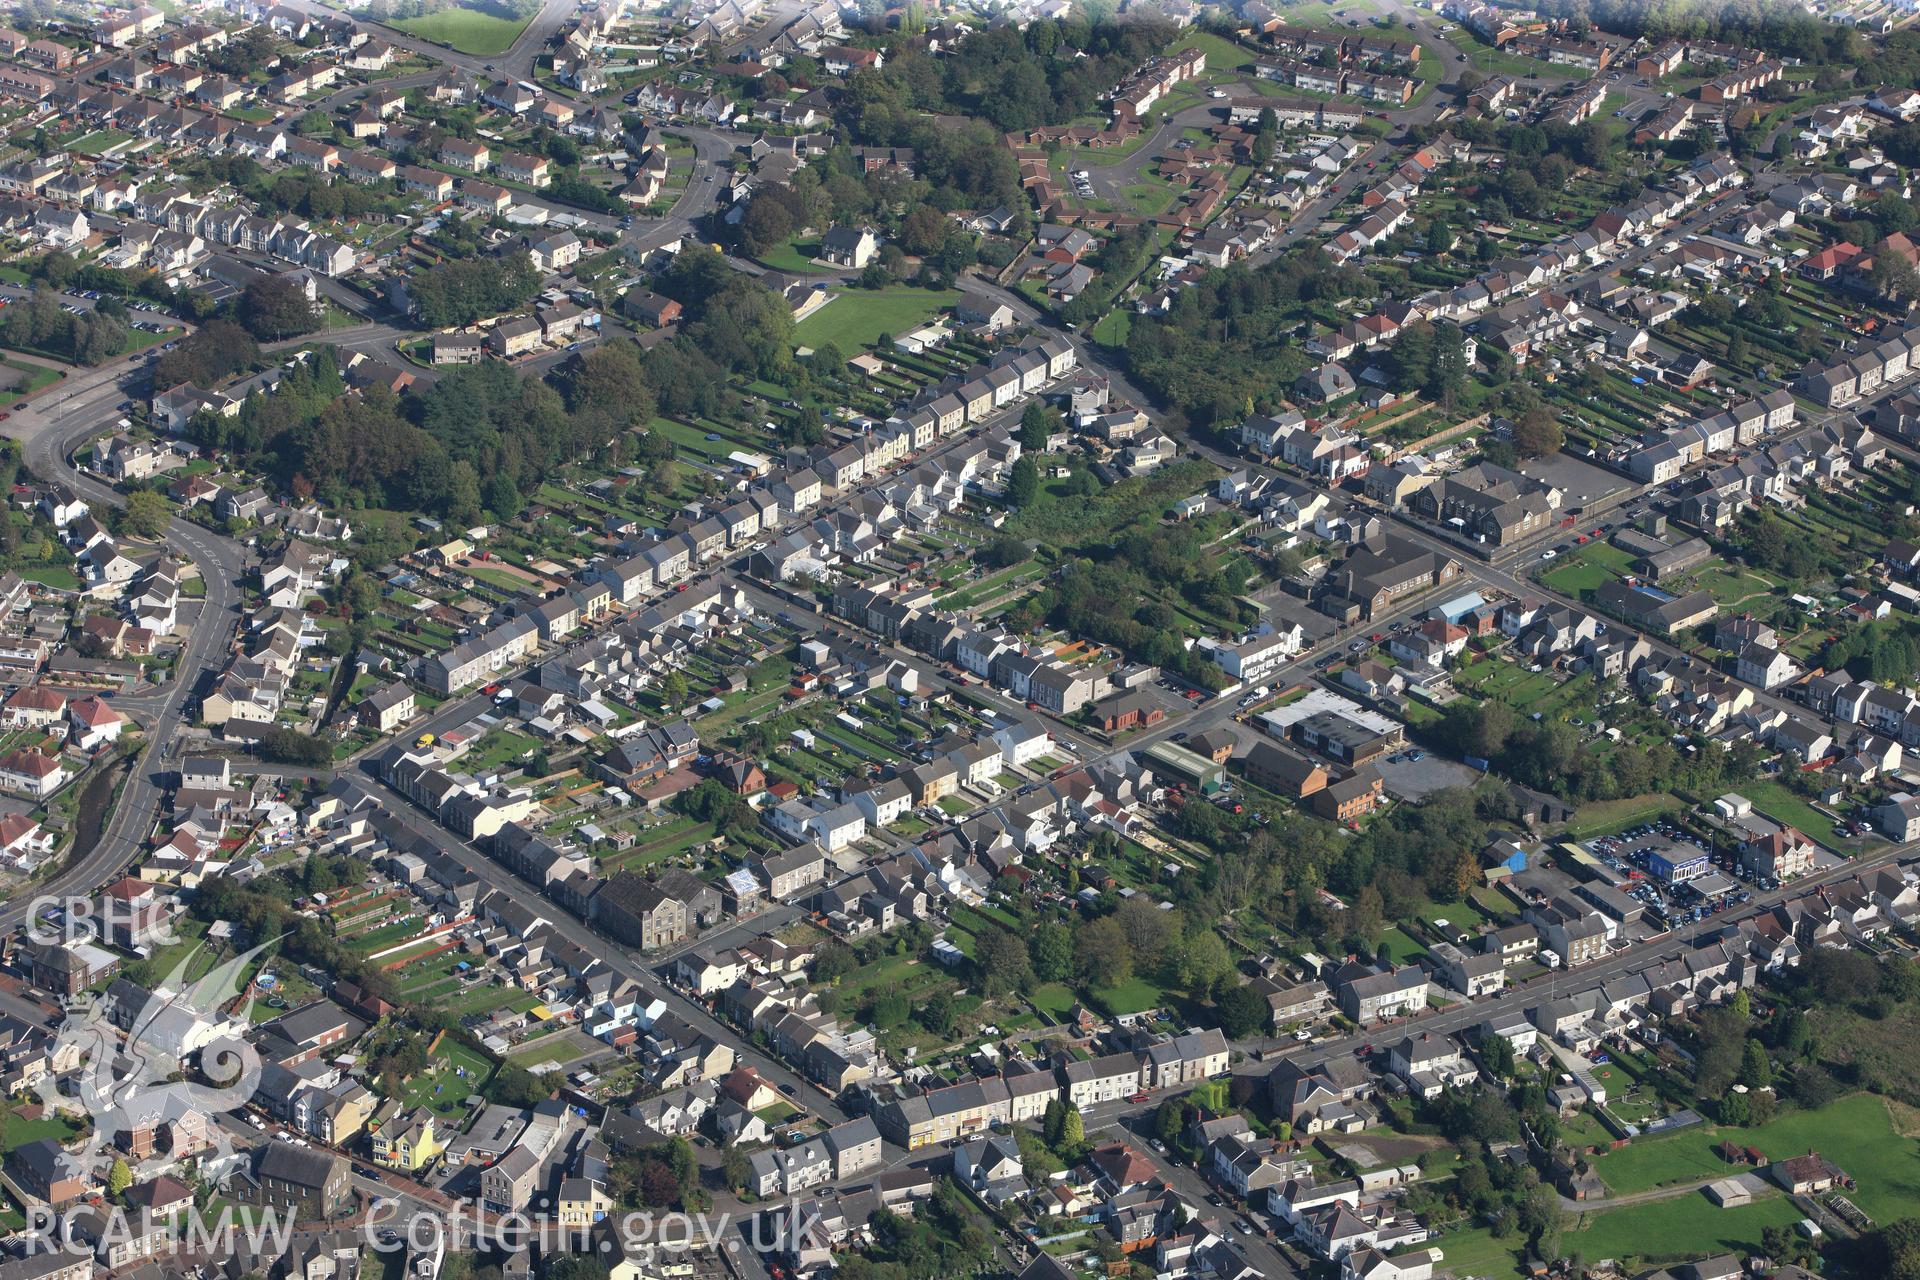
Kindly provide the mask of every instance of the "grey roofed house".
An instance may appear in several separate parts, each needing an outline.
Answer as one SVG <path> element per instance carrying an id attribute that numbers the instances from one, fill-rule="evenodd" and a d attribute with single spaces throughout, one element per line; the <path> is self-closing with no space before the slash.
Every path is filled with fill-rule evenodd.
<path id="1" fill-rule="evenodd" d="M 1328 362 L 1309 372 L 1301 375 L 1294 384 L 1295 393 L 1319 401 L 1330 401 L 1351 393 L 1357 388 L 1354 379 L 1344 366 L 1336 362 Z"/>

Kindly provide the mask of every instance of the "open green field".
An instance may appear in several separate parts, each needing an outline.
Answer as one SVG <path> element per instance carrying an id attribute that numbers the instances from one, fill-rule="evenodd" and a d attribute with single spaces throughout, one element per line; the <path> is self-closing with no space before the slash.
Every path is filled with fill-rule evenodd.
<path id="1" fill-rule="evenodd" d="M 1582 806 L 1564 832 L 1568 838 L 1579 839 L 1615 832 L 1647 821 L 1658 815 L 1674 812 L 1685 807 L 1677 798 L 1664 791 L 1645 795 L 1593 802 Z"/>
<path id="2" fill-rule="evenodd" d="M 1724 610 L 1733 611 L 1773 594 L 1776 586 L 1770 579 L 1756 572 L 1725 565 L 1715 566 L 1710 565 L 1699 570 L 1693 577 L 1692 585 L 1709 593 Z"/>
<path id="3" fill-rule="evenodd" d="M 1581 1217 L 1579 1226 L 1563 1234 L 1563 1248 L 1593 1258 L 1623 1258 L 1636 1256 L 1649 1260 L 1680 1260 L 1725 1251 L 1743 1252 L 1758 1246 L 1765 1227 L 1791 1225 L 1804 1215 L 1783 1195 L 1758 1200 L 1748 1205 L 1725 1210 L 1713 1208 L 1702 1196 L 1693 1194 Z"/>
<path id="4" fill-rule="evenodd" d="M 1166 47 L 1165 52 L 1170 53 L 1189 47 L 1198 47 L 1205 55 L 1207 73 L 1229 72 L 1254 63 L 1256 59 L 1251 51 L 1227 38 L 1203 30 L 1185 29 L 1175 34 Z"/>
<path id="5" fill-rule="evenodd" d="M 441 1116 L 463 1111 L 465 1098 L 478 1092 L 492 1073 L 492 1066 L 483 1055 L 447 1037 L 435 1050 L 430 1068 L 408 1080 L 403 1099 L 408 1106 L 424 1106 Z M 465 1070 L 464 1078 L 456 1068 Z"/>
<path id="6" fill-rule="evenodd" d="M 880 290 L 841 290 L 833 300 L 795 327 L 796 345 L 816 349 L 830 342 L 846 354 L 874 345 L 882 335 L 900 335 L 912 331 L 958 301 L 958 290 L 935 291 L 897 284 Z"/>
<path id="7" fill-rule="evenodd" d="M 1038 985 L 1029 994 L 1030 1001 L 1039 1012 L 1052 1023 L 1065 1022 L 1077 1000 L 1069 986 L 1058 982 Z"/>
<path id="8" fill-rule="evenodd" d="M 1145 979 L 1136 976 L 1123 984 L 1095 989 L 1091 994 L 1091 1001 L 1112 1016 L 1121 1016 L 1161 1007 L 1166 1003 L 1166 997 L 1158 987 Z"/>
<path id="9" fill-rule="evenodd" d="M 760 254 L 758 260 L 770 268 L 793 274 L 814 274 L 830 272 L 832 268 L 815 261 L 820 249 L 819 237 L 805 239 L 791 239 Z"/>
<path id="10" fill-rule="evenodd" d="M 1559 559 L 1558 563 L 1538 575 L 1543 584 L 1565 595 L 1578 596 L 1583 592 L 1593 590 L 1615 577 L 1630 573 L 1634 558 L 1631 554 L 1606 542 L 1594 541 Z"/>
<path id="11" fill-rule="evenodd" d="M 1858 1179 L 1858 1190 L 1848 1197 L 1879 1222 L 1905 1215 L 1920 1198 L 1920 1146 L 1896 1129 L 1886 1101 L 1873 1095 L 1855 1094 L 1815 1112 L 1795 1111 L 1758 1128 L 1724 1129 L 1717 1126 L 1696 1126 L 1671 1136 L 1639 1141 L 1595 1159 L 1594 1167 L 1613 1194 L 1630 1194 L 1666 1185 L 1725 1176 L 1737 1171 L 1715 1155 L 1714 1148 L 1724 1140 L 1757 1148 L 1774 1160 L 1818 1150 Z M 1608 1256 L 1590 1250 L 1589 1257 Z"/>
<path id="12" fill-rule="evenodd" d="M 532 18 L 513 18 L 465 7 L 456 7 L 420 17 L 392 21 L 388 25 L 421 38 L 444 44 L 461 53 L 484 56 L 502 53 L 511 47 L 530 22 Z"/>
<path id="13" fill-rule="evenodd" d="M 1808 801 L 1775 781 L 1763 780 L 1741 785 L 1739 793 L 1751 800 L 1758 811 L 1775 820 L 1793 826 L 1815 841 L 1845 848 L 1858 842 L 1837 840 L 1832 834 L 1833 820 L 1814 809 Z"/>
<path id="14" fill-rule="evenodd" d="M 1744 1252 L 1757 1248 L 1765 1227 L 1790 1225 L 1801 1216 L 1788 1199 L 1778 1196 L 1729 1210 L 1715 1209 L 1696 1193 L 1616 1210 L 1574 1215 L 1562 1238 L 1562 1248 L 1590 1259 L 1680 1260 L 1726 1251 Z M 1496 1240 L 1485 1227 L 1449 1235 L 1431 1241 L 1444 1252 L 1446 1269 L 1456 1276 L 1490 1277 L 1499 1280 L 1520 1276 L 1524 1238 L 1518 1234 Z"/>

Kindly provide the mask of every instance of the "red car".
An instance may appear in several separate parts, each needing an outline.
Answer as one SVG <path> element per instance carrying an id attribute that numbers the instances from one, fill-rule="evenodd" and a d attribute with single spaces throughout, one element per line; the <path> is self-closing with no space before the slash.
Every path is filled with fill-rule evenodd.
<path id="1" fill-rule="evenodd" d="M 1149 1093 L 1142 1091 L 1129 1096 L 1126 1100 L 1132 1104 L 1139 1104 L 1149 1101 Z"/>

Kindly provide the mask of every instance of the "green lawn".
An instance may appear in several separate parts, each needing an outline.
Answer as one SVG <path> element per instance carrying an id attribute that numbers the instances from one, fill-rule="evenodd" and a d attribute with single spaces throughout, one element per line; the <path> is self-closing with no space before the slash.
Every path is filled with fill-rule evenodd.
<path id="1" fill-rule="evenodd" d="M 1581 592 L 1595 589 L 1614 577 L 1630 574 L 1634 558 L 1631 554 L 1606 542 L 1591 542 L 1568 554 L 1538 576 L 1543 584 L 1565 595 L 1578 596 Z"/>
<path id="2" fill-rule="evenodd" d="M 87 134 L 66 145 L 68 149 L 92 156 L 99 156 L 111 148 L 130 140 L 131 135 L 115 130 L 102 130 Z"/>
<path id="3" fill-rule="evenodd" d="M 1131 327 L 1131 312 L 1123 308 L 1116 308 L 1103 316 L 1090 330 L 1090 335 L 1097 344 L 1117 348 L 1125 346 Z"/>
<path id="4" fill-rule="evenodd" d="M 514 1065 L 530 1070 L 537 1070 L 542 1067 L 572 1062 L 586 1055 L 587 1050 L 569 1034 L 563 1033 L 541 1037 L 525 1050 L 510 1056 L 508 1061 Z"/>
<path id="5" fill-rule="evenodd" d="M 815 349 L 831 342 L 846 354 L 875 344 L 882 334 L 898 336 L 914 330 L 959 300 L 957 290 L 935 291 L 897 284 L 880 290 L 841 290 L 833 300 L 795 327 L 796 345 Z"/>
<path id="6" fill-rule="evenodd" d="M 62 1115 L 47 1116 L 34 1120 L 25 1120 L 15 1109 L 6 1114 L 4 1124 L 4 1149 L 9 1152 L 34 1141 L 51 1138 L 63 1144 L 72 1140 L 80 1132 L 80 1125 L 69 1117 Z"/>
<path id="7" fill-rule="evenodd" d="M 1808 801 L 1777 781 L 1765 780 L 1742 785 L 1738 792 L 1751 800 L 1758 811 L 1777 821 L 1793 826 L 1815 841 L 1832 845 L 1838 843 L 1832 833 L 1833 819 L 1814 809 Z"/>
<path id="8" fill-rule="evenodd" d="M 1582 839 L 1590 836 L 1615 832 L 1651 819 L 1657 815 L 1673 812 L 1683 807 L 1680 801 L 1666 793 L 1662 792 L 1649 795 L 1594 802 L 1581 806 L 1565 833 L 1569 838 Z"/>
<path id="9" fill-rule="evenodd" d="M 21 371 L 25 376 L 23 381 L 11 392 L 0 392 L 0 402 L 21 398 L 60 379 L 61 371 L 41 365 L 12 360 L 0 360 L 0 365 Z"/>
<path id="10" fill-rule="evenodd" d="M 442 1040 L 433 1055 L 433 1065 L 407 1081 L 403 1099 L 408 1106 L 424 1106 L 442 1116 L 462 1111 L 465 1097 L 480 1092 L 482 1086 L 492 1073 L 492 1066 L 486 1058 L 464 1045 L 447 1038 Z M 456 1071 L 456 1067 L 466 1070 L 464 1078 Z"/>
<path id="11" fill-rule="evenodd" d="M 27 567 L 19 571 L 22 578 L 54 589 L 75 590 L 79 585 L 79 578 L 69 569 L 56 566 Z"/>
<path id="12" fill-rule="evenodd" d="M 1137 976 L 1123 984 L 1095 989 L 1091 994 L 1091 1001 L 1112 1016 L 1121 1016 L 1161 1007 L 1166 1003 L 1164 993 L 1148 980 Z"/>
<path id="13" fill-rule="evenodd" d="M 1047 983 L 1034 988 L 1029 998 L 1036 1009 L 1053 1023 L 1065 1022 L 1076 1000 L 1073 991 L 1063 983 Z"/>
<path id="14" fill-rule="evenodd" d="M 1695 1192 L 1680 1197 L 1617 1210 L 1573 1215 L 1562 1239 L 1563 1252 L 1577 1252 L 1589 1260 L 1608 1258 L 1623 1262 L 1633 1259 L 1676 1261 L 1724 1251 L 1744 1252 L 1758 1246 L 1764 1227 L 1789 1225 L 1802 1216 L 1784 1196 L 1777 1196 L 1735 1209 L 1717 1210 Z M 1452 1274 L 1503 1280 L 1520 1276 L 1524 1237 L 1518 1233 L 1496 1240 L 1486 1228 L 1476 1228 L 1431 1240 L 1445 1255 L 1444 1267 Z"/>
<path id="15" fill-rule="evenodd" d="M 820 239 L 814 238 L 805 240 L 791 239 L 759 255 L 758 260 L 771 269 L 796 274 L 814 274 L 827 272 L 832 269 L 815 261 L 820 249 Z"/>
<path id="16" fill-rule="evenodd" d="M 1740 1252 L 1756 1249 L 1766 1226 L 1790 1226 L 1804 1215 L 1782 1194 L 1733 1209 L 1716 1209 L 1697 1192 L 1679 1197 L 1582 1217 L 1581 1226 L 1563 1233 L 1563 1249 L 1592 1259 L 1640 1257 L 1649 1261 L 1694 1258 L 1725 1251 Z"/>
<path id="17" fill-rule="evenodd" d="M 1818 1150 L 1858 1179 L 1858 1190 L 1849 1197 L 1876 1221 L 1889 1221 L 1909 1212 L 1920 1197 L 1920 1152 L 1911 1138 L 1898 1134 L 1883 1099 L 1858 1093 L 1815 1112 L 1793 1111 L 1758 1129 L 1725 1129 L 1715 1126 L 1696 1126 L 1671 1136 L 1639 1141 L 1596 1159 L 1593 1166 L 1614 1194 L 1628 1194 L 1670 1184 L 1727 1175 L 1737 1171 L 1715 1155 L 1714 1147 L 1725 1140 L 1756 1147 L 1774 1160 Z M 1588 1249 L 1589 1258 L 1609 1255 Z"/>
<path id="18" fill-rule="evenodd" d="M 512 18 L 463 7 L 447 9 L 420 17 L 392 21 L 389 25 L 413 35 L 447 45 L 456 51 L 470 55 L 487 56 L 503 53 L 512 46 L 531 20 L 531 14 L 526 18 Z"/>

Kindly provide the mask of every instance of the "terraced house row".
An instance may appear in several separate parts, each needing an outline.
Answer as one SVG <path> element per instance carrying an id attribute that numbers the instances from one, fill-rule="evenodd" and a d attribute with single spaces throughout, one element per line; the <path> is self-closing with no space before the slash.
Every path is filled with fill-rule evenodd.
<path id="1" fill-rule="evenodd" d="M 1229 1046 L 1217 1027 L 1165 1039 L 1142 1050 L 1121 1052 L 1094 1059 L 1076 1059 L 1056 1068 L 1035 1067 L 929 1089 L 909 1086 L 875 1113 L 881 1132 L 891 1141 L 910 1150 L 951 1142 L 999 1126 L 1042 1118 L 1048 1104 L 1056 1100 L 1082 1109 L 1127 1098 L 1142 1092 L 1189 1085 L 1224 1073 L 1229 1067 Z"/>

